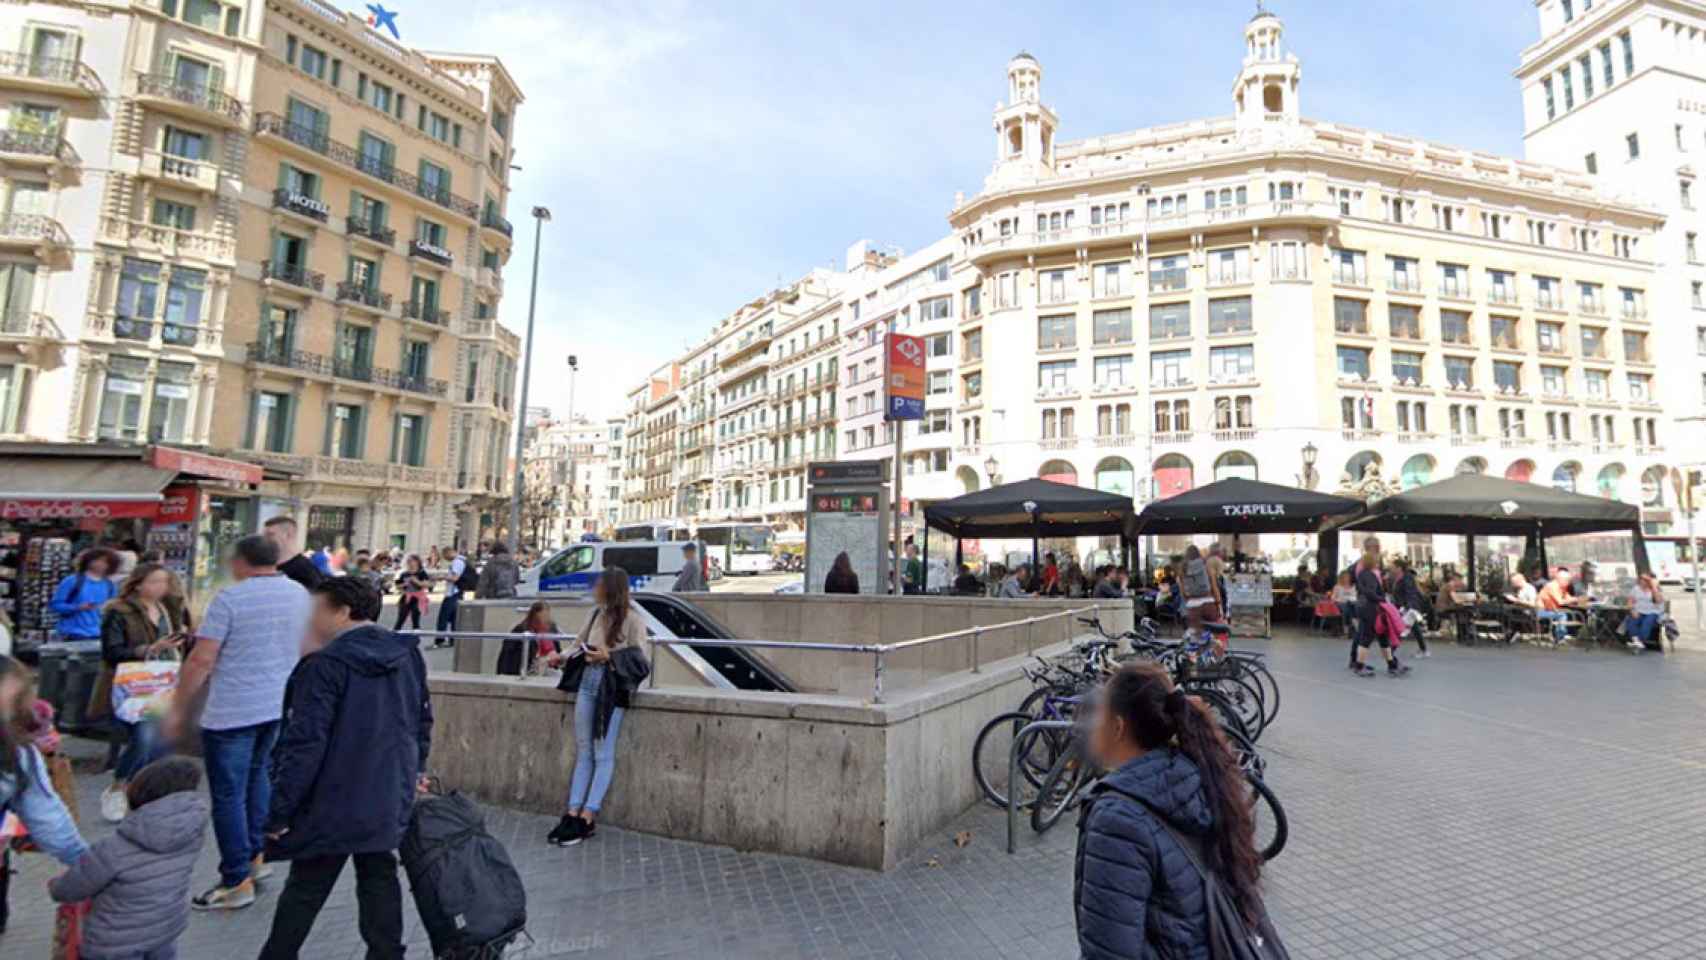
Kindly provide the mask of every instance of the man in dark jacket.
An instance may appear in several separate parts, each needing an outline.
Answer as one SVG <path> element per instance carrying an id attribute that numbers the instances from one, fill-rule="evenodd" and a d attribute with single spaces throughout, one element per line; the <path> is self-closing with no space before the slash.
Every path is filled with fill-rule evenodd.
<path id="1" fill-rule="evenodd" d="M 1118 960 L 1153 957 L 1208 960 L 1208 919 L 1203 879 L 1159 817 L 1188 837 L 1206 838 L 1214 819 L 1196 766 L 1174 750 L 1167 747 L 1150 752 L 1115 769 L 1093 790 L 1081 809 L 1075 868 L 1074 907 L 1082 960 Z"/>
<path id="2" fill-rule="evenodd" d="M 295 958 L 348 858 L 354 858 L 360 929 L 371 959 L 403 957 L 402 897 L 394 853 L 406 829 L 430 747 L 432 717 L 424 661 L 416 643 L 372 623 L 381 609 L 380 595 L 359 577 L 328 578 L 315 588 L 312 634 L 323 646 L 300 661 L 286 688 L 284 726 L 274 751 L 271 771 L 272 801 L 266 828 L 268 860 L 292 860 L 289 878 L 277 904 L 270 936 L 261 953 L 262 960 Z"/>

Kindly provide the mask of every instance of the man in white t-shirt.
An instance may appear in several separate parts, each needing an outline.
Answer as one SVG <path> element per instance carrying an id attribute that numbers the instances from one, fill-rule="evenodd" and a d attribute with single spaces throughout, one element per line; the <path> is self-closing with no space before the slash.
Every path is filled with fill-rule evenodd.
<path id="1" fill-rule="evenodd" d="M 436 625 L 437 631 L 453 631 L 456 627 L 457 617 L 460 601 L 463 596 L 463 590 L 460 585 L 470 568 L 470 562 L 460 547 L 450 547 L 446 593 L 438 611 Z M 453 643 L 453 638 L 446 635 L 434 636 L 434 646 L 439 647 Z"/>
<path id="2" fill-rule="evenodd" d="M 306 589 L 278 571 L 279 549 L 273 541 L 256 534 L 235 543 L 229 565 L 235 582 L 215 595 L 196 634 L 193 652 L 183 666 L 171 713 L 163 729 L 169 739 L 182 734 L 201 691 L 206 690 L 206 702 L 199 723 L 216 840 L 220 853 L 220 880 L 214 887 L 192 899 L 192 907 L 202 910 L 235 910 L 255 902 L 254 882 L 271 874 L 261 857 L 270 798 L 269 770 L 273 746 L 278 736 L 286 683 L 298 660 L 309 620 L 310 602 Z"/>

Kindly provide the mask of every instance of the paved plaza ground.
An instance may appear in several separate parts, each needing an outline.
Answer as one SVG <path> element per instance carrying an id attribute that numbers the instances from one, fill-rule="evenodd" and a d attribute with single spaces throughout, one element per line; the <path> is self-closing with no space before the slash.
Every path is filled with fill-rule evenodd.
<path id="1" fill-rule="evenodd" d="M 1271 779 L 1291 817 L 1291 841 L 1267 872 L 1268 899 L 1295 958 L 1324 958 L 1680 958 L 1701 956 L 1706 937 L 1706 736 L 1706 656 L 1460 649 L 1445 643 L 1407 679 L 1356 679 L 1344 672 L 1344 645 L 1299 634 L 1268 645 L 1284 696 L 1278 722 L 1263 738 Z M 991 808 L 970 812 L 900 868 L 878 873 L 605 829 L 583 846 L 564 850 L 543 845 L 550 818 L 492 810 L 491 826 L 517 859 L 529 891 L 533 958 L 793 957 L 1050 958 L 1075 956 L 1070 889 L 1074 832 L 1069 822 L 1040 840 L 1026 830 L 1016 857 L 1003 850 L 1003 819 Z M 194 916 L 181 945 L 185 960 L 253 957 L 265 935 L 275 898 L 270 892 L 246 912 Z M 51 867 L 33 855 L 12 884 L 13 928 L 0 939 L 0 956 L 45 957 L 52 916 L 42 889 Z M 359 958 L 352 880 L 346 873 L 304 957 Z M 82 807 L 93 815 L 103 776 L 81 777 Z M 196 876 L 198 888 L 213 878 L 215 857 L 211 834 Z M 412 955 L 428 955 L 412 906 L 407 909 Z M 951 840 L 962 829 L 972 837 L 963 848 Z"/>

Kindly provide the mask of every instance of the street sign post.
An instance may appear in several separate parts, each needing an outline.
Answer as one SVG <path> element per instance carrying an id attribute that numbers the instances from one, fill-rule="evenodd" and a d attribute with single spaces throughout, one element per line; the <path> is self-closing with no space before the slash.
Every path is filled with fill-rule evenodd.
<path id="1" fill-rule="evenodd" d="M 885 352 L 885 419 L 894 423 L 895 445 L 892 498 L 893 508 L 892 533 L 894 538 L 892 568 L 894 575 L 891 591 L 898 596 L 903 592 L 902 575 L 903 567 L 901 533 L 901 510 L 903 495 L 904 421 L 924 419 L 926 346 L 922 337 L 889 332 Z"/>

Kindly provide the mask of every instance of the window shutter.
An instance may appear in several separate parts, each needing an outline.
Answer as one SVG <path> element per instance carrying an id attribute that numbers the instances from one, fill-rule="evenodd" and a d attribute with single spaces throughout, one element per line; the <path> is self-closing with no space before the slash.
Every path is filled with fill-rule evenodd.
<path id="1" fill-rule="evenodd" d="M 296 414 L 299 403 L 296 395 L 285 395 L 284 402 L 285 417 L 284 422 L 284 452 L 292 452 L 294 448 L 294 430 Z"/>
<path id="2" fill-rule="evenodd" d="M 328 456 L 335 455 L 339 452 L 333 449 L 334 430 L 336 407 L 334 403 L 328 402 L 326 406 L 325 423 L 323 434 L 323 455 Z"/>
<path id="3" fill-rule="evenodd" d="M 354 432 L 356 450 L 359 459 L 366 459 L 366 433 L 367 409 L 364 405 L 354 408 L 355 417 L 351 426 Z"/>
<path id="4" fill-rule="evenodd" d="M 401 418 L 401 413 L 394 413 L 391 437 L 390 454 L 389 456 L 390 462 L 395 463 L 399 462 L 399 445 Z"/>
<path id="5" fill-rule="evenodd" d="M 257 424 L 259 409 L 259 391 L 251 391 L 249 399 L 249 410 L 246 422 L 243 445 L 247 449 L 256 449 Z"/>
<path id="6" fill-rule="evenodd" d="M 410 464 L 416 466 L 425 466 L 425 454 L 428 447 L 428 437 L 430 433 L 431 415 L 423 415 L 420 419 L 418 428 L 416 432 L 414 456 L 411 457 Z"/>
<path id="7" fill-rule="evenodd" d="M 222 67 L 216 64 L 210 66 L 209 73 L 209 89 L 214 92 L 223 93 L 225 89 L 224 80 L 224 71 Z"/>

